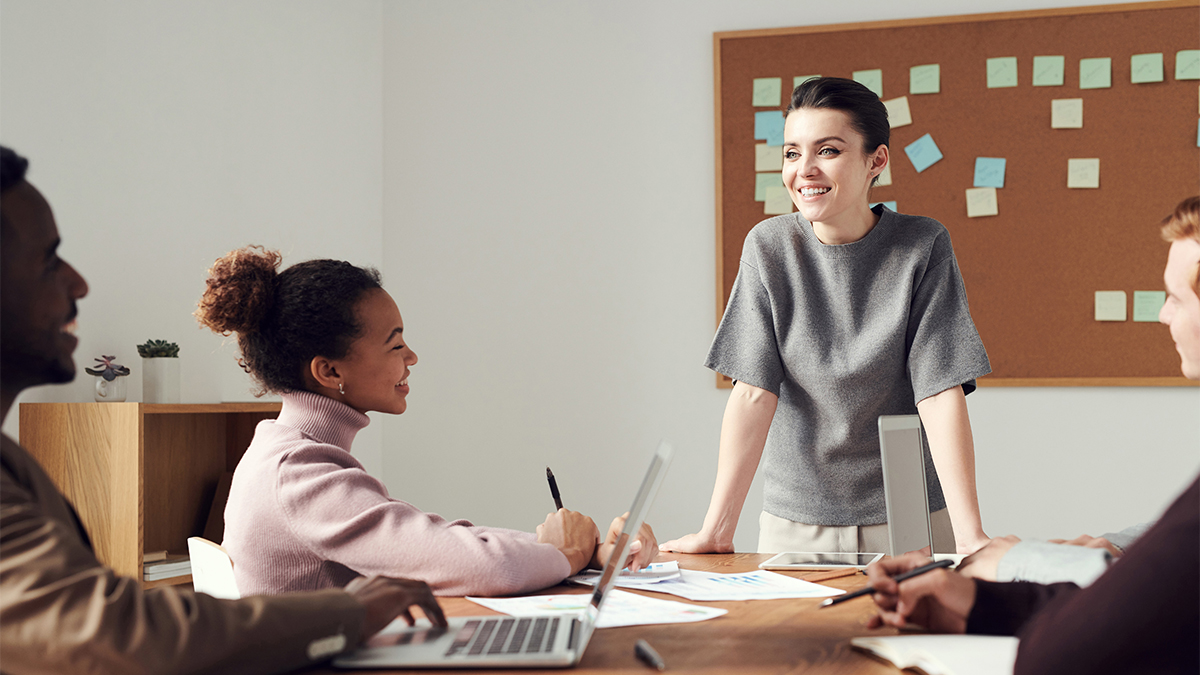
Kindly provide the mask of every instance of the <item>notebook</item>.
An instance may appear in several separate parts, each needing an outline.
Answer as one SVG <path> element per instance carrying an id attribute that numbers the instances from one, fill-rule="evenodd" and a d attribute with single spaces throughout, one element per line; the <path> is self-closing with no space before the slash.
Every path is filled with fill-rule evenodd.
<path id="1" fill-rule="evenodd" d="M 851 646 L 890 662 L 901 669 L 913 669 L 929 675 L 1012 675 L 1019 641 L 1016 637 L 968 635 L 904 635 L 898 636 L 864 637 L 852 638 Z"/>
<path id="2" fill-rule="evenodd" d="M 356 651 L 333 660 L 334 665 L 343 668 L 535 668 L 568 667 L 576 665 L 582 657 L 594 630 L 606 597 L 615 585 L 632 543 L 645 518 L 662 481 L 672 453 L 671 445 L 664 441 L 659 445 L 634 500 L 612 556 L 606 564 L 584 613 L 576 617 L 556 615 L 540 617 L 480 616 L 450 618 L 448 628 L 433 627 L 427 624 L 409 627 L 401 620 L 395 621 Z"/>

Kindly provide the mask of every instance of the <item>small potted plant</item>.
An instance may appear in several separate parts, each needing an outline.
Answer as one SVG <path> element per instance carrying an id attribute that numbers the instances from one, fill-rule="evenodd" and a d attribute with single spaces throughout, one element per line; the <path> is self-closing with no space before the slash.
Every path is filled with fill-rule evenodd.
<path id="1" fill-rule="evenodd" d="M 130 374 L 130 369 L 115 362 L 115 356 L 103 355 L 99 358 L 93 359 L 98 363 L 96 368 L 85 367 L 85 372 L 96 377 L 94 397 L 97 402 L 123 402 L 126 398 L 126 388 L 124 378 Z"/>
<path id="2" fill-rule="evenodd" d="M 180 398 L 179 353 L 179 346 L 175 343 L 162 340 L 150 340 L 136 347 L 143 360 L 143 403 L 179 403 Z"/>

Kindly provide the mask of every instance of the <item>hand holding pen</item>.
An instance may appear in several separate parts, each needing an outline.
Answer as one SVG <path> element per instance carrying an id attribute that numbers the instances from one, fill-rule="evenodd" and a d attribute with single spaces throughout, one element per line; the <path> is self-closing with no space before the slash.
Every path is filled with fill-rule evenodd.
<path id="1" fill-rule="evenodd" d="M 870 590 L 879 612 L 867 625 L 872 628 L 884 626 L 902 627 L 911 624 L 917 624 L 932 632 L 964 634 L 968 617 L 975 601 L 976 587 L 974 580 L 944 568 L 952 564 L 947 560 L 929 566 L 929 557 L 917 552 L 913 552 L 893 559 L 885 559 L 867 568 Z M 901 583 L 903 575 L 927 567 L 929 572 L 909 577 Z"/>

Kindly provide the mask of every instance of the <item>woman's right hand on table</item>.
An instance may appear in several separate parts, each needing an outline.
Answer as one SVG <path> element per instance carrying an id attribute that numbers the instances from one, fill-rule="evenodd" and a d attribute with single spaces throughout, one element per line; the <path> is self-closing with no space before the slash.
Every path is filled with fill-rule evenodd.
<path id="1" fill-rule="evenodd" d="M 537 542 L 552 544 L 566 556 L 571 566 L 571 575 L 575 574 L 586 567 L 591 560 L 599 540 L 599 530 L 592 519 L 578 512 L 568 510 L 564 508 L 548 515 L 543 524 L 536 527 Z"/>
<path id="2" fill-rule="evenodd" d="M 716 537 L 702 531 L 698 533 L 689 534 L 667 542 L 659 546 L 659 550 L 663 552 L 692 553 L 734 553 L 734 548 L 732 540 L 722 541 Z"/>

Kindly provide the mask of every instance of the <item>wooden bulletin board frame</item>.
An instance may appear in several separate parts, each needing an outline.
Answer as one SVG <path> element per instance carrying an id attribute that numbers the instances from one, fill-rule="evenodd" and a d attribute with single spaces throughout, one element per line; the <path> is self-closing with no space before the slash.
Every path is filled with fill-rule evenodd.
<path id="1" fill-rule="evenodd" d="M 914 124 L 891 130 L 892 185 L 872 189 L 871 202 L 896 201 L 898 211 L 935 217 L 950 230 L 976 322 L 992 362 L 993 374 L 978 381 L 981 386 L 1185 386 L 1197 384 L 1179 376 L 1179 360 L 1166 328 L 1158 323 L 1093 321 L 1094 291 L 1125 290 L 1131 320 L 1133 291 L 1161 290 L 1167 246 L 1159 237 L 1156 224 L 1183 198 L 1200 192 L 1200 150 L 1197 146 L 1200 81 L 1174 79 L 1176 51 L 1200 48 L 1200 1 L 1170 1 L 861 23 L 714 33 L 717 285 L 717 322 L 724 311 L 747 232 L 765 216 L 762 202 L 754 202 L 754 113 L 773 108 L 752 106 L 752 79 L 763 77 L 783 78 L 782 106 L 786 106 L 793 77 L 815 74 L 850 78 L 854 70 L 883 69 L 883 100 L 907 96 Z M 999 216 L 967 219 L 964 190 L 972 187 L 975 157 L 1006 158 L 1005 187 L 998 189 Z M 1098 57 L 1112 58 L 1112 87 L 1105 89 L 1079 89 L 1079 60 Z M 1068 158 L 1099 158 L 1101 189 L 1067 189 Z M 1151 84 L 1130 84 L 1131 55 L 1163 52 L 1165 81 Z M 904 147 L 926 133 L 931 133 L 945 158 L 919 174 L 905 156 Z M 986 88 L 986 58 L 1016 56 L 1019 86 L 1002 89 Z M 1083 129 L 1050 129 L 1051 100 L 1083 98 Z M 1041 55 L 1065 56 L 1064 86 L 1032 86 L 1032 60 Z M 909 95 L 909 67 L 939 63 L 942 89 L 938 94 Z M 731 386 L 729 379 L 718 375 L 718 386 Z"/>

